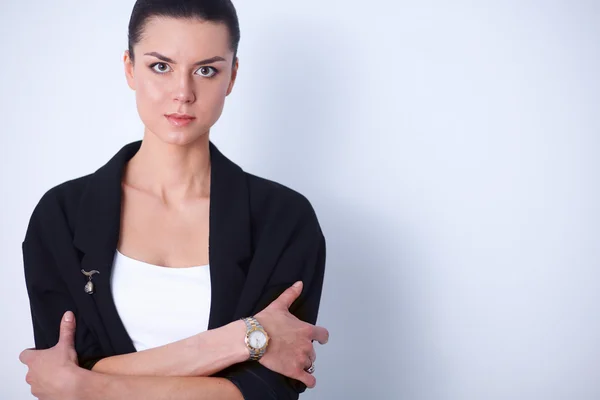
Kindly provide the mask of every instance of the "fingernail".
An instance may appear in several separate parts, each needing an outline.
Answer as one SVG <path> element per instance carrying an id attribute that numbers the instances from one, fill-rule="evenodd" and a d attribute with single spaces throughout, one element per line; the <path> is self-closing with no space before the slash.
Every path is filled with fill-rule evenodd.
<path id="1" fill-rule="evenodd" d="M 72 322 L 73 320 L 73 316 L 74 316 L 72 312 L 71 311 L 67 311 L 64 316 L 65 323 L 66 322 Z"/>
<path id="2" fill-rule="evenodd" d="M 297 282 L 293 284 L 293 287 L 298 288 L 302 285 L 302 282 L 301 281 L 297 281 Z"/>

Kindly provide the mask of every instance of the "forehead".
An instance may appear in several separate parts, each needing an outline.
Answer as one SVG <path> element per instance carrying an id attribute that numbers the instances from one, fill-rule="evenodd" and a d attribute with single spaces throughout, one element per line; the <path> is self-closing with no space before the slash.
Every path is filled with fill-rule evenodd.
<path id="1" fill-rule="evenodd" d="M 141 51 L 155 51 L 173 58 L 190 59 L 206 56 L 210 57 L 218 55 L 225 57 L 232 52 L 230 45 L 230 36 L 227 26 L 221 23 L 190 18 L 152 17 L 146 22 L 139 43 L 135 46 Z"/>

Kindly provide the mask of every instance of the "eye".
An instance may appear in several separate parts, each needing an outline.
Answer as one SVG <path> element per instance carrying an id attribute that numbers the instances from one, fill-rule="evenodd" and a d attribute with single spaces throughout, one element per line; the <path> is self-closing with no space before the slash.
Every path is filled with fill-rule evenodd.
<path id="1" fill-rule="evenodd" d="M 205 66 L 198 69 L 198 70 L 201 76 L 209 78 L 212 77 L 217 74 L 218 71 L 213 67 Z"/>
<path id="2" fill-rule="evenodd" d="M 155 72 L 162 74 L 166 72 L 168 72 L 168 68 L 170 68 L 168 65 L 168 64 L 162 62 L 158 62 L 151 65 L 150 66 L 151 69 Z M 158 67 L 160 68 L 155 68 Z"/>

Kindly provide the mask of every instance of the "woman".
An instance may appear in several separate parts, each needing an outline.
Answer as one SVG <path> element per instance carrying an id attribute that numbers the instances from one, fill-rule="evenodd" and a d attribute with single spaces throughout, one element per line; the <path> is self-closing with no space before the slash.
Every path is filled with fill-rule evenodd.
<path id="1" fill-rule="evenodd" d="M 129 47 L 123 58 L 128 85 L 135 91 L 138 111 L 145 126 L 143 140 L 127 144 L 95 173 L 62 183 L 46 192 L 33 211 L 23 244 L 25 275 L 32 313 L 36 350 L 26 349 L 19 358 L 30 368 L 26 379 L 39 399 L 271 399 L 296 398 L 306 387 L 315 387 L 313 341 L 327 343 L 328 331 L 315 325 L 322 289 L 325 261 L 325 241 L 314 211 L 306 197 L 280 184 L 247 173 L 223 155 L 209 139 L 209 131 L 221 114 L 225 98 L 232 92 L 239 64 L 236 55 L 240 32 L 235 11 L 229 0 L 162 1 L 137 0 L 129 24 Z"/>

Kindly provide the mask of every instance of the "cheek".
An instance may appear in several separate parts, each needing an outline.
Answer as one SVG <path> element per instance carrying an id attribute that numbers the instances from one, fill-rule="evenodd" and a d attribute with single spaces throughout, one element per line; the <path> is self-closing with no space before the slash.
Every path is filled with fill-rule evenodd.
<path id="1" fill-rule="evenodd" d="M 165 101 L 166 89 L 163 84 L 153 79 L 146 79 L 136 84 L 136 99 L 140 105 L 147 106 L 152 106 L 153 104 L 157 104 Z"/>
<path id="2" fill-rule="evenodd" d="M 220 81 L 202 84 L 198 84 L 195 91 L 196 95 L 196 101 L 193 107 L 197 116 L 203 120 L 203 125 L 210 125 L 214 124 L 221 114 L 224 106 L 228 84 Z"/>
<path id="3" fill-rule="evenodd" d="M 136 90 L 135 92 L 137 109 L 140 117 L 146 126 L 153 126 L 156 121 L 166 112 L 171 110 L 164 111 L 164 106 L 166 98 L 166 88 L 154 79 L 143 79 L 136 82 Z"/>
<path id="4" fill-rule="evenodd" d="M 226 91 L 219 89 L 211 92 L 210 96 L 208 96 L 202 101 L 203 105 L 203 111 L 204 117 L 206 124 L 210 125 L 214 125 L 221 115 L 224 107 L 225 97 Z"/>
<path id="5" fill-rule="evenodd" d="M 226 87 L 223 89 L 223 85 L 219 84 L 204 92 L 204 97 L 201 93 L 198 99 L 200 103 L 204 103 L 208 107 L 209 107 L 215 111 L 217 111 L 222 108 L 226 97 Z"/>

